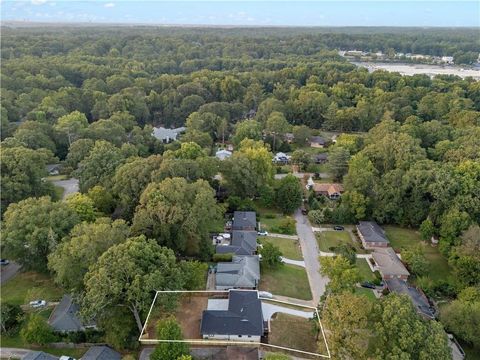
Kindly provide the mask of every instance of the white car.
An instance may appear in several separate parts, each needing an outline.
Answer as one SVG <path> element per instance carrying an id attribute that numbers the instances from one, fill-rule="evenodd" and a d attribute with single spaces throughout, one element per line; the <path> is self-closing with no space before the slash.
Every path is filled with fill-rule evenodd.
<path id="1" fill-rule="evenodd" d="M 34 300 L 29 303 L 30 306 L 34 308 L 38 308 L 46 306 L 46 301 L 44 300 Z"/>
<path id="2" fill-rule="evenodd" d="M 68 356 L 63 355 L 61 356 L 60 356 L 59 360 L 77 360 L 73 358 Z"/>
<path id="3" fill-rule="evenodd" d="M 262 291 L 258 291 L 258 294 L 259 298 L 263 298 L 272 299 L 273 297 L 273 296 L 270 292 Z"/>
<path id="4" fill-rule="evenodd" d="M 268 236 L 268 232 L 266 231 L 258 231 L 257 234 L 259 236 Z"/>

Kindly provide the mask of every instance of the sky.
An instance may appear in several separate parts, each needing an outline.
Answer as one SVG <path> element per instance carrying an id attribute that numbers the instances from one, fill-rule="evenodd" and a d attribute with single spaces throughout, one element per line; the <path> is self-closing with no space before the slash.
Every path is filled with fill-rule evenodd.
<path id="1" fill-rule="evenodd" d="M 102 0 L 80 1 L 58 0 L 0 0 L 2 21 L 68 22 L 154 24 L 176 25 L 285 26 L 420 26 L 425 27 L 440 26 L 451 27 L 480 27 L 480 1 L 476 0 L 463 1 L 433 0 L 422 1 L 392 0 L 360 1 L 325 0 L 295 1 L 199 1 L 160 1 Z"/>

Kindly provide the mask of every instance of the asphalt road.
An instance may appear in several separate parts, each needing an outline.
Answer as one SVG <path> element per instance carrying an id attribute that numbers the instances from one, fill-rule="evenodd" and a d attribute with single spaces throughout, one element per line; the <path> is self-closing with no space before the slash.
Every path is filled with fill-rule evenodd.
<path id="1" fill-rule="evenodd" d="M 319 273 L 320 268 L 319 251 L 316 239 L 306 215 L 302 215 L 301 210 L 298 208 L 294 215 L 296 222 L 296 228 L 302 250 L 302 252 L 313 298 L 313 306 L 317 306 L 320 298 L 325 293 L 325 287 L 329 280 L 328 278 Z"/>
<path id="2" fill-rule="evenodd" d="M 12 261 L 7 265 L 1 267 L 0 278 L 0 284 L 4 284 L 5 283 L 17 274 L 21 267 L 20 265 Z"/>

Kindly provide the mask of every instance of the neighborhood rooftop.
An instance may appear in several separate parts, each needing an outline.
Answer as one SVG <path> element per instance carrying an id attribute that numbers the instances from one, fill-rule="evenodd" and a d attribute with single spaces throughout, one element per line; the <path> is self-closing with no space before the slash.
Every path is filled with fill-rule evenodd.
<path id="1" fill-rule="evenodd" d="M 251 255 L 255 253 L 257 246 L 257 233 L 254 231 L 249 231 L 235 230 L 232 232 L 231 245 L 219 245 L 215 248 L 217 253 L 233 253 L 237 255 Z"/>
<path id="2" fill-rule="evenodd" d="M 201 335 L 231 335 L 262 336 L 264 332 L 263 316 L 261 300 L 258 297 L 257 291 L 245 291 L 231 290 L 229 293 L 228 310 L 204 310 L 201 322 Z"/>
<path id="3" fill-rule="evenodd" d="M 256 221 L 256 213 L 252 211 L 235 211 L 234 214 L 232 230 L 255 230 L 257 224 Z"/>
<path id="4" fill-rule="evenodd" d="M 223 262 L 217 264 L 217 270 L 215 279 L 217 290 L 221 290 L 233 288 L 256 288 L 260 278 L 260 273 L 259 256 L 233 256 L 232 262 Z"/>
<path id="5" fill-rule="evenodd" d="M 431 307 L 426 298 L 420 291 L 413 287 L 408 286 L 406 282 L 399 279 L 394 278 L 385 281 L 386 284 L 389 290 L 398 294 L 403 294 L 408 296 L 411 300 L 418 313 L 423 316 L 432 319 L 434 318 L 434 314 Z"/>
<path id="6" fill-rule="evenodd" d="M 68 295 L 64 295 L 59 303 L 51 314 L 48 320 L 49 325 L 53 327 L 57 331 L 65 332 L 72 331 L 80 331 L 85 329 L 85 325 L 79 318 L 77 314 L 79 310 L 79 306 L 73 302 L 72 296 Z"/>
<path id="7" fill-rule="evenodd" d="M 373 258 L 376 263 L 381 274 L 383 278 L 400 277 L 406 278 L 410 275 L 408 271 L 403 264 L 394 251 L 390 246 L 386 248 L 376 248 L 372 255 Z"/>
<path id="8" fill-rule="evenodd" d="M 82 356 L 81 360 L 121 360 L 121 354 L 107 346 L 93 346 L 89 348 L 89 350 Z"/>
<path id="9" fill-rule="evenodd" d="M 360 221 L 358 226 L 357 224 L 357 229 L 362 238 L 363 242 L 371 242 L 378 243 L 382 242 L 385 243 L 389 243 L 389 242 L 385 235 L 384 231 L 376 222 L 370 221 Z"/>
<path id="10" fill-rule="evenodd" d="M 26 354 L 23 358 L 25 360 L 58 360 L 58 357 L 56 357 L 47 353 L 40 351 L 30 351 L 30 352 Z"/>

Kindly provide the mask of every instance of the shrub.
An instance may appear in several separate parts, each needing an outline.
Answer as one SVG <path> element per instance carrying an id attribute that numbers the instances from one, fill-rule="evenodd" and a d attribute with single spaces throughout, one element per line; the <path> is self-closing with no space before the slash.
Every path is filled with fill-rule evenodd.
<path id="1" fill-rule="evenodd" d="M 213 257 L 213 261 L 216 262 L 230 262 L 232 261 L 233 253 L 227 253 L 223 254 L 214 254 Z"/>
<path id="2" fill-rule="evenodd" d="M 6 303 L 1 303 L 1 313 L 0 317 L 1 325 L 2 332 L 7 333 L 11 333 L 15 331 L 21 320 L 21 317 L 23 313 L 20 306 Z"/>
<path id="3" fill-rule="evenodd" d="M 25 327 L 21 330 L 20 334 L 22 338 L 26 343 L 40 345 L 44 345 L 55 341 L 57 338 L 52 330 L 45 320 L 41 315 L 37 314 L 32 314 L 29 318 Z"/>
<path id="4" fill-rule="evenodd" d="M 290 217 L 284 217 L 279 223 L 278 228 L 278 232 L 282 234 L 286 234 L 291 235 L 295 234 L 296 230 L 296 223 L 294 219 Z"/>
<path id="5" fill-rule="evenodd" d="M 276 217 L 276 215 L 271 213 L 266 213 L 268 214 L 264 214 L 263 217 L 267 219 L 275 219 Z"/>

